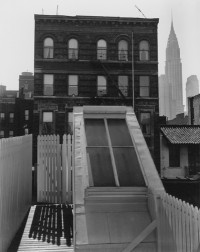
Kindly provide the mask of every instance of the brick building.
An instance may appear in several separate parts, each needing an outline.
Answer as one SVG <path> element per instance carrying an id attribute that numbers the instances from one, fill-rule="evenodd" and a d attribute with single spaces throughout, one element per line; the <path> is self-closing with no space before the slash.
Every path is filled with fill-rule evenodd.
<path id="1" fill-rule="evenodd" d="M 71 133 L 72 113 L 74 106 L 91 105 L 119 105 L 134 106 L 134 110 L 141 126 L 144 135 L 157 167 L 159 167 L 159 128 L 158 121 L 159 117 L 158 94 L 158 67 L 157 32 L 158 19 L 113 17 L 75 16 L 43 15 L 35 15 L 35 47 L 34 70 L 34 143 L 36 147 L 36 136 L 39 134 L 58 134 Z"/>
<path id="2" fill-rule="evenodd" d="M 0 90 L 3 92 L 0 92 L 0 138 L 6 138 L 16 136 L 20 136 L 26 134 L 31 134 L 33 131 L 33 98 L 27 98 L 27 96 L 23 89 L 19 90 L 21 91 L 15 90 L 6 90 L 6 86 L 5 86 L 0 85 Z M 27 85 L 28 83 L 27 90 L 30 90 L 29 86 L 30 82 L 28 80 Z M 32 87 L 33 85 L 33 74 L 32 76 Z M 20 82 L 19 85 L 20 87 Z"/>
<path id="3" fill-rule="evenodd" d="M 19 89 L 20 95 L 24 97 L 25 98 L 31 98 L 33 97 L 34 85 L 34 77 L 32 72 L 22 72 L 20 76 L 19 74 Z"/>

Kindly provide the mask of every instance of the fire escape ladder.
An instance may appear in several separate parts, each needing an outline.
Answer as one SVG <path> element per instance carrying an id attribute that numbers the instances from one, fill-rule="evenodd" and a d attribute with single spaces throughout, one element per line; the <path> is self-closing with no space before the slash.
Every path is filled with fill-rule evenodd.
<path id="1" fill-rule="evenodd" d="M 112 82 L 112 85 L 116 88 L 118 92 L 125 101 L 126 99 L 126 98 L 123 94 L 121 90 L 119 89 L 118 85 L 116 85 L 115 81 L 113 79 L 109 73 L 109 72 L 104 65 L 100 59 L 99 61 L 100 63 L 105 72 L 108 77 Z"/>

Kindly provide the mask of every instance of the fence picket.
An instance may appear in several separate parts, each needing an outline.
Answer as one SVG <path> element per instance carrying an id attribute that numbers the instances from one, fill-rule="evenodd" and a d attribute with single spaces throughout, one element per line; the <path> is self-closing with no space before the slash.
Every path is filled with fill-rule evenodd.
<path id="1" fill-rule="evenodd" d="M 32 158 L 32 135 L 27 135 L 25 136 L 17 137 L 6 139 L 1 139 L 0 142 L 0 251 L 7 251 L 8 247 L 10 243 L 21 223 L 28 209 L 31 204 L 31 194 Z"/>
<path id="2" fill-rule="evenodd" d="M 66 143 L 67 145 L 66 140 L 67 142 L 66 134 L 63 135 L 62 153 L 62 202 L 65 202 L 66 201 L 66 197 L 68 197 L 68 195 L 66 195 L 66 189 L 67 191 L 66 185 L 67 179 L 67 175 L 66 171 L 67 167 L 66 168 L 67 164 L 67 148 Z"/>
<path id="3" fill-rule="evenodd" d="M 61 203 L 66 203 L 66 201 L 72 203 L 71 199 L 72 197 L 71 174 L 72 160 L 71 156 L 72 154 L 72 138 L 69 134 L 68 136 L 64 135 L 63 138 L 63 145 L 60 144 L 60 137 L 55 135 L 50 135 L 46 136 L 38 136 L 38 178 L 37 176 L 38 189 L 37 198 L 38 202 Z"/>
<path id="4" fill-rule="evenodd" d="M 168 249 L 175 251 L 188 252 L 196 252 L 200 250 L 200 210 L 196 207 L 193 206 L 166 193 L 162 193 L 160 200 L 158 218 L 158 223 L 160 223 L 159 227 L 160 235 L 159 234 L 160 239 L 159 243 L 161 248 L 161 252 L 164 251 L 169 251 L 165 249 Z M 168 247 L 170 236 L 169 230 L 167 230 L 167 226 L 171 227 L 173 236 L 175 242 L 174 247 Z"/>

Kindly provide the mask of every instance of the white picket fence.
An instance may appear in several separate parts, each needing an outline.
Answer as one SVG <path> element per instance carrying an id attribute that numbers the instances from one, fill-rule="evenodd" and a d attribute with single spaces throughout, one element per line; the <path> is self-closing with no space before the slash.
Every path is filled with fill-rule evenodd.
<path id="1" fill-rule="evenodd" d="M 158 239 L 159 243 L 160 251 L 165 252 L 169 251 L 188 252 L 195 252 L 200 251 L 200 211 L 197 207 L 193 207 L 193 206 L 166 193 L 161 196 L 160 200 L 158 215 L 159 213 L 158 220 L 159 225 L 158 228 Z"/>
<path id="2" fill-rule="evenodd" d="M 2 252 L 6 251 L 9 245 L 20 225 L 27 211 L 31 204 L 32 194 L 32 135 L 26 135 L 26 136 L 3 139 L 0 140 L 0 251 Z"/>
<path id="3" fill-rule="evenodd" d="M 37 202 L 56 203 L 72 203 L 72 150 L 73 136 L 69 135 L 63 135 L 62 144 L 60 144 L 60 137 L 55 135 L 46 135 L 42 136 L 38 136 L 37 144 L 38 152 L 37 156 L 38 160 L 37 171 Z"/>

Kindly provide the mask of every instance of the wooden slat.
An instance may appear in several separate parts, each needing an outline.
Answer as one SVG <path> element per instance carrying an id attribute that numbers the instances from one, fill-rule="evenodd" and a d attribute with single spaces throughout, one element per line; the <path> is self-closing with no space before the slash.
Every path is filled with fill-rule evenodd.
<path id="1" fill-rule="evenodd" d="M 154 220 L 134 239 L 135 240 L 131 242 L 122 252 L 130 252 L 134 250 L 134 248 L 136 248 L 150 233 L 154 231 L 154 230 L 157 226 L 157 224 L 156 220 Z"/>
<path id="2" fill-rule="evenodd" d="M 72 175 L 71 177 L 72 169 L 72 136 L 70 135 L 66 136 L 65 134 L 63 137 L 63 143 L 64 144 L 60 145 L 60 140 L 59 136 L 53 135 L 46 136 L 38 136 L 38 164 L 37 189 L 38 187 L 37 196 L 37 202 L 58 203 L 72 203 L 72 181 L 71 183 Z"/>

